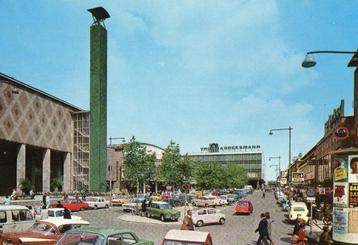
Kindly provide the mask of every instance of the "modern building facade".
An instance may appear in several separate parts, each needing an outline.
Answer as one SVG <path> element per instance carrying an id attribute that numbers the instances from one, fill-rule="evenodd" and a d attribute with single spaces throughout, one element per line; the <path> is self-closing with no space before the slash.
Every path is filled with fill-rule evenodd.
<path id="1" fill-rule="evenodd" d="M 230 146 L 220 147 L 217 143 L 213 143 L 206 147 L 201 148 L 201 152 L 195 153 L 188 153 L 189 158 L 194 161 L 198 162 L 207 163 L 219 163 L 224 165 L 233 164 L 237 164 L 247 171 L 247 176 L 250 184 L 256 187 L 263 176 L 263 170 L 262 151 L 260 145 Z"/>
<path id="2" fill-rule="evenodd" d="M 0 73 L 0 171 L 2 174 L 2 179 L 0 187 L 0 195 L 6 195 L 11 193 L 12 189 L 20 189 L 21 180 L 27 179 L 31 181 L 35 192 L 46 192 L 51 190 L 51 179 L 59 178 L 63 183 L 62 190 L 67 191 L 74 189 L 74 181 L 78 173 L 79 168 L 75 163 L 79 162 L 84 163 L 87 157 L 85 155 L 77 154 L 77 142 L 88 142 L 89 138 L 89 132 L 80 135 L 76 133 L 79 129 L 77 122 L 79 118 L 88 118 L 88 112 L 81 109 L 49 94 L 4 74 Z"/>

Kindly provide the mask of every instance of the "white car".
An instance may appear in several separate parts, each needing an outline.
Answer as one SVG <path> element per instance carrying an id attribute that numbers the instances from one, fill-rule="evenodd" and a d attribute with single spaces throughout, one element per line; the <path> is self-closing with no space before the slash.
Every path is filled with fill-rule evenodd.
<path id="1" fill-rule="evenodd" d="M 202 208 L 204 209 L 200 209 L 193 211 L 192 217 L 194 225 L 198 227 L 199 227 L 205 224 L 213 224 L 217 223 L 222 225 L 224 224 L 226 220 L 226 216 L 218 210 L 214 208 Z"/>
<path id="2" fill-rule="evenodd" d="M 64 219 L 64 208 L 49 208 L 47 211 L 47 219 L 53 220 L 54 219 Z M 76 220 L 81 220 L 82 218 L 80 216 L 72 215 L 71 213 L 71 219 Z"/>
<path id="3" fill-rule="evenodd" d="M 290 207 L 288 210 L 288 216 L 290 221 L 294 221 L 298 218 L 302 218 L 307 224 L 308 219 L 309 219 L 308 215 L 308 211 L 307 206 L 304 202 L 292 202 Z"/>
<path id="4" fill-rule="evenodd" d="M 90 209 L 105 208 L 109 208 L 110 204 L 110 202 L 103 197 L 87 197 L 86 200 Z"/>

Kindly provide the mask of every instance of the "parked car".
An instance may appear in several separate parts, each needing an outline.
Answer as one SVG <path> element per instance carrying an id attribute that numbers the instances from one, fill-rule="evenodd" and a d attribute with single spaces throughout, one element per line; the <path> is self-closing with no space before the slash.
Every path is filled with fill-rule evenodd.
<path id="1" fill-rule="evenodd" d="M 307 222 L 309 218 L 308 215 L 308 211 L 306 203 L 302 202 L 292 202 L 292 203 L 288 211 L 288 217 L 290 221 L 295 221 L 298 217 L 303 219 L 306 223 Z"/>
<path id="2" fill-rule="evenodd" d="M 109 208 L 110 204 L 110 202 L 103 197 L 87 197 L 86 200 L 87 204 L 88 202 L 88 206 L 90 209 L 105 208 Z"/>
<path id="3" fill-rule="evenodd" d="M 239 190 L 235 190 L 233 193 L 237 195 L 239 199 L 245 197 L 247 194 L 246 190 L 240 189 Z"/>
<path id="4" fill-rule="evenodd" d="M 14 205 L 1 205 L 0 208 L 0 232 L 17 231 L 22 231 L 26 230 L 34 224 L 34 218 L 31 212 L 28 208 L 24 206 Z"/>
<path id="5" fill-rule="evenodd" d="M 220 203 L 218 199 L 214 197 L 210 196 L 204 196 L 200 198 L 196 198 L 196 199 L 193 204 L 194 206 L 205 207 L 215 207 L 220 205 Z"/>
<path id="6" fill-rule="evenodd" d="M 230 205 L 236 202 L 236 198 L 235 200 L 232 196 L 226 195 L 222 195 L 218 197 L 221 198 L 219 199 L 226 200 L 228 206 L 229 205 Z"/>
<path id="7" fill-rule="evenodd" d="M 64 208 L 51 208 L 47 209 L 47 219 L 53 220 L 51 219 L 64 219 Z M 82 219 L 82 217 L 74 215 L 71 214 L 71 219 Z"/>
<path id="8" fill-rule="evenodd" d="M 222 225 L 224 224 L 226 220 L 226 216 L 218 210 L 213 208 L 206 208 L 202 209 L 194 210 L 192 215 L 193 223 L 197 226 L 199 227 L 207 224 L 216 224 L 218 223 Z"/>
<path id="9" fill-rule="evenodd" d="M 170 220 L 175 221 L 176 221 L 179 219 L 180 215 L 180 211 L 177 210 L 172 208 L 172 206 L 165 202 L 152 202 L 150 206 L 146 208 L 146 213 L 145 213 L 147 217 L 153 217 L 158 218 L 162 221 Z"/>
<path id="10" fill-rule="evenodd" d="M 120 245 L 124 244 L 139 245 L 155 245 L 152 241 L 140 239 L 134 232 L 130 230 L 125 228 L 113 227 L 80 227 L 66 232 L 56 244 L 57 245 L 64 245 L 85 244 L 108 245 Z"/>
<path id="11" fill-rule="evenodd" d="M 219 197 L 215 197 L 218 199 L 220 206 L 226 205 L 230 204 L 229 203 L 226 197 L 218 196 Z"/>
<path id="12" fill-rule="evenodd" d="M 62 219 L 50 220 L 48 219 L 35 222 L 27 231 L 23 232 L 12 232 L 2 233 L 0 237 L 0 244 L 7 244 L 11 245 L 24 244 L 24 243 L 37 245 L 46 244 L 46 245 L 55 244 L 57 240 L 61 237 L 64 232 L 78 226 L 89 225 L 89 222 L 84 220 Z"/>
<path id="13" fill-rule="evenodd" d="M 128 198 L 124 197 L 116 197 L 112 199 L 112 206 L 121 206 L 126 203 L 128 203 Z"/>
<path id="14" fill-rule="evenodd" d="M 123 211 L 128 212 L 139 212 L 141 210 L 141 206 L 143 202 L 146 199 L 142 198 L 133 198 L 129 200 L 128 203 L 126 203 L 122 205 Z"/>
<path id="15" fill-rule="evenodd" d="M 239 200 L 236 205 L 235 208 L 235 209 L 236 214 L 240 214 L 242 213 L 251 214 L 253 211 L 253 206 L 250 200 Z"/>
<path id="16" fill-rule="evenodd" d="M 87 202 L 82 200 L 78 198 L 68 198 L 61 202 L 61 203 L 64 208 L 66 208 L 71 211 L 82 211 L 88 209 L 88 207 L 89 207 Z M 52 208 L 55 208 L 56 206 L 56 204 L 54 204 L 49 206 Z"/>
<path id="17" fill-rule="evenodd" d="M 195 245 L 211 245 L 213 244 L 211 234 L 208 232 L 199 231 L 195 231 L 181 230 L 173 229 L 168 231 L 163 240 L 162 245 Z"/>

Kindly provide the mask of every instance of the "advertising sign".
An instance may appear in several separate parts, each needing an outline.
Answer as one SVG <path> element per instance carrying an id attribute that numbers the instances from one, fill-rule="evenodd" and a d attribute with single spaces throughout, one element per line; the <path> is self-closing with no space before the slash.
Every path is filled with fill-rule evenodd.
<path id="1" fill-rule="evenodd" d="M 349 222 L 348 232 L 351 233 L 355 233 L 357 239 L 358 237 L 358 210 L 356 209 L 350 209 L 349 212 Z"/>
<path id="2" fill-rule="evenodd" d="M 338 127 L 334 130 L 333 137 L 337 140 L 342 140 L 348 138 L 350 134 L 348 128 L 341 126 L 339 127 Z"/>
<path id="3" fill-rule="evenodd" d="M 358 183 L 350 183 L 349 186 L 349 207 L 351 208 L 358 207 Z"/>
<path id="4" fill-rule="evenodd" d="M 314 187 L 308 187 L 307 192 L 306 193 L 307 197 L 315 197 L 316 195 L 316 188 Z"/>
<path id="5" fill-rule="evenodd" d="M 358 183 L 358 155 L 351 155 L 353 156 L 349 156 L 349 182 L 351 182 Z"/>
<path id="6" fill-rule="evenodd" d="M 337 182 L 339 183 L 334 183 L 334 189 L 333 202 L 334 206 L 339 207 L 348 207 L 348 195 L 349 197 L 348 190 L 348 183 L 341 183 Z"/>
<path id="7" fill-rule="evenodd" d="M 293 172 L 292 175 L 292 182 L 298 184 L 303 183 L 304 181 L 304 173 L 297 172 Z"/>
<path id="8" fill-rule="evenodd" d="M 347 233 L 348 231 L 348 210 L 344 208 L 334 208 L 333 211 L 333 236 L 336 237 L 337 235 L 341 235 L 341 236 Z"/>
<path id="9" fill-rule="evenodd" d="M 337 157 L 336 160 L 338 163 L 338 168 L 337 166 L 334 170 L 334 181 L 338 182 L 346 182 L 348 179 L 348 157 Z"/>

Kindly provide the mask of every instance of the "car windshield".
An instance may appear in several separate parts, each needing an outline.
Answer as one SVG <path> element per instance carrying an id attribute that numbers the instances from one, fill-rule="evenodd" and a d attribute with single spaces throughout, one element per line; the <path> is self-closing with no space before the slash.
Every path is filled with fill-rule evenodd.
<path id="1" fill-rule="evenodd" d="M 172 208 L 171 205 L 167 204 L 161 204 L 159 205 L 160 209 L 171 209 Z"/>
<path id="2" fill-rule="evenodd" d="M 28 231 L 38 233 L 44 234 L 48 234 L 55 233 L 55 229 L 51 225 L 47 223 L 43 223 L 39 222 L 40 223 L 36 223 L 31 226 Z"/>
<path id="3" fill-rule="evenodd" d="M 104 244 L 105 239 L 102 235 L 98 234 L 82 232 L 70 232 L 63 236 L 57 243 L 59 245 L 99 245 Z"/>
<path id="4" fill-rule="evenodd" d="M 248 203 L 246 202 L 239 202 L 238 205 L 241 206 L 248 206 Z"/>
<path id="5" fill-rule="evenodd" d="M 64 216 L 64 210 L 59 210 L 55 211 L 53 210 L 49 210 L 48 212 L 48 216 L 51 217 L 60 217 Z"/>
<path id="6" fill-rule="evenodd" d="M 305 208 L 303 207 L 294 207 L 294 211 L 297 212 L 304 212 L 305 210 Z"/>

